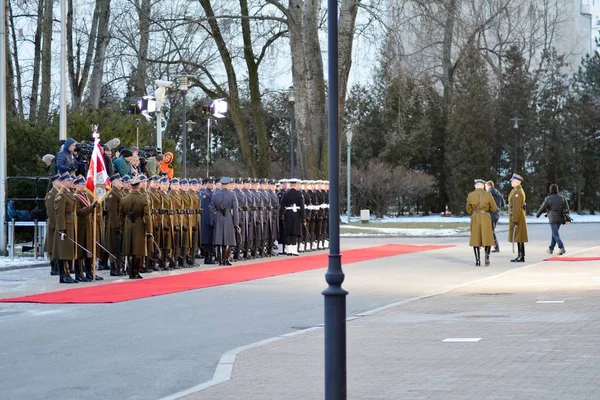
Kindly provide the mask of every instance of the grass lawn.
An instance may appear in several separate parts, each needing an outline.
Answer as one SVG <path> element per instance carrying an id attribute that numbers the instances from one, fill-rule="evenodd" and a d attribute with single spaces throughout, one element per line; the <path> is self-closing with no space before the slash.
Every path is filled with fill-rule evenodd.
<path id="1" fill-rule="evenodd" d="M 469 229 L 470 225 L 470 222 L 462 223 L 454 222 L 444 223 L 422 222 L 378 222 L 365 224 L 358 222 L 353 222 L 349 225 L 340 225 L 343 227 L 347 227 L 349 230 L 353 226 L 364 228 L 375 228 L 373 229 L 382 228 L 419 229 L 461 229 L 459 228 Z M 359 229 L 360 231 L 364 231 L 364 229 Z"/>
<path id="2" fill-rule="evenodd" d="M 380 231 L 373 229 L 374 230 L 368 229 L 359 229 L 345 226 L 341 226 L 340 229 L 340 233 L 343 234 L 377 234 L 381 235 L 384 234 Z"/>

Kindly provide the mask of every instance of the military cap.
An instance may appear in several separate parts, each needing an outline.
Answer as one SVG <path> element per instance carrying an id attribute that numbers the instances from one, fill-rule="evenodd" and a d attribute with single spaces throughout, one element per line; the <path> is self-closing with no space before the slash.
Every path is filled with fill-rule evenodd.
<path id="1" fill-rule="evenodd" d="M 262 184 L 267 184 L 269 183 L 269 179 L 267 178 L 263 178 L 261 181 Z"/>
<path id="2" fill-rule="evenodd" d="M 213 183 L 215 182 L 215 178 L 211 176 L 212 177 L 209 177 L 205 179 L 205 183 Z"/>
<path id="3" fill-rule="evenodd" d="M 292 179 L 288 179 L 287 182 L 290 183 L 299 183 L 301 182 L 300 179 L 294 178 L 290 178 Z"/>
<path id="4" fill-rule="evenodd" d="M 180 182 L 181 185 L 189 185 L 189 181 L 185 178 L 183 179 L 181 179 Z"/>
<path id="5" fill-rule="evenodd" d="M 159 176 L 156 175 L 152 176 L 149 180 L 152 182 L 158 182 L 160 180 Z"/>
<path id="6" fill-rule="evenodd" d="M 126 175 L 121 178 L 121 179 L 123 183 L 129 183 L 131 180 L 132 179 L 131 176 L 127 175 Z"/>
<path id="7" fill-rule="evenodd" d="M 190 185 L 197 185 L 199 183 L 198 179 L 194 178 L 189 181 Z"/>
<path id="8" fill-rule="evenodd" d="M 475 179 L 474 182 L 474 184 L 485 184 L 485 181 L 482 179 Z"/>
<path id="9" fill-rule="evenodd" d="M 86 178 L 84 176 L 80 175 L 74 179 L 74 184 L 82 184 L 86 182 Z"/>
<path id="10" fill-rule="evenodd" d="M 167 172 L 161 171 L 159 174 L 160 177 L 168 176 L 168 173 Z"/>
<path id="11" fill-rule="evenodd" d="M 523 180 L 522 176 L 519 175 L 515 173 L 511 178 L 511 182 L 513 180 L 523 181 Z"/>
<path id="12" fill-rule="evenodd" d="M 51 183 L 52 182 L 53 182 L 60 178 L 60 175 L 58 174 L 56 174 L 54 175 L 50 178 Z"/>
<path id="13" fill-rule="evenodd" d="M 72 180 L 76 180 L 77 178 L 78 177 L 73 174 L 70 175 L 71 179 Z"/>
<path id="14" fill-rule="evenodd" d="M 260 179 L 258 178 L 253 178 L 252 181 L 253 184 L 258 184 L 260 183 Z"/>
<path id="15" fill-rule="evenodd" d="M 142 174 L 138 176 L 139 183 L 140 182 L 148 181 L 148 179 L 146 175 Z"/>
<path id="16" fill-rule="evenodd" d="M 121 177 L 119 173 L 116 173 L 114 174 L 109 178 L 111 182 L 115 181 L 116 180 L 121 180 Z"/>
<path id="17" fill-rule="evenodd" d="M 220 180 L 221 184 L 228 184 L 232 183 L 232 179 L 229 177 L 222 177 Z"/>
<path id="18" fill-rule="evenodd" d="M 164 183 L 168 183 L 169 181 L 167 177 L 162 177 L 164 178 L 161 178 L 159 182 L 162 184 Z"/>
<path id="19" fill-rule="evenodd" d="M 180 180 L 178 178 L 174 178 L 169 182 L 172 184 L 180 184 Z"/>
<path id="20" fill-rule="evenodd" d="M 270 182 L 270 184 L 275 185 L 273 184 L 277 184 L 277 180 L 275 179 L 271 179 Z"/>
<path id="21" fill-rule="evenodd" d="M 72 180 L 72 178 L 70 174 L 67 173 L 62 175 L 57 179 L 62 182 L 63 181 Z"/>
<path id="22" fill-rule="evenodd" d="M 140 176 L 135 176 L 137 177 L 133 177 L 129 182 L 130 185 L 132 186 L 136 186 L 140 184 L 141 182 Z"/>
<path id="23" fill-rule="evenodd" d="M 279 183 L 280 183 L 280 184 L 289 182 L 289 180 L 285 178 L 281 179 L 277 182 Z"/>

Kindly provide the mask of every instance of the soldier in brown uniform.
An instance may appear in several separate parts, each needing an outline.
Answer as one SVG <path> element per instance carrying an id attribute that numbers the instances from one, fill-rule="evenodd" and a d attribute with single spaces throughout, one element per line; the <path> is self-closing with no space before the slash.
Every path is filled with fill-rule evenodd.
<path id="1" fill-rule="evenodd" d="M 120 202 L 123 195 L 123 186 L 120 175 L 117 173 L 110 177 L 112 188 L 104 203 L 105 211 L 105 224 L 104 245 L 112 255 L 110 262 L 110 276 L 121 276 L 125 273 L 122 270 L 123 262 L 121 258 L 122 248 L 122 229 L 120 221 Z M 107 262 L 109 254 L 105 252 L 107 258 Z"/>
<path id="2" fill-rule="evenodd" d="M 92 264 L 92 253 L 94 244 L 93 229 L 93 212 L 98 204 L 92 201 L 85 191 L 85 186 L 86 180 L 83 176 L 79 176 L 73 183 L 75 187 L 74 197 L 77 205 L 76 216 L 76 224 L 75 237 L 78 244 L 76 249 L 75 272 L 75 280 L 79 282 L 89 282 L 93 280 L 93 274 L 91 270 Z M 102 280 L 103 278 L 97 276 L 97 280 Z M 84 267 L 86 273 L 84 276 Z"/>
<path id="3" fill-rule="evenodd" d="M 180 194 L 180 181 L 177 177 L 171 180 L 169 196 L 171 202 L 173 214 L 171 219 L 173 228 L 173 251 L 174 267 L 177 269 L 183 268 L 182 236 L 183 213 L 184 214 L 182 198 Z"/>
<path id="4" fill-rule="evenodd" d="M 160 189 L 159 194 L 161 199 L 160 220 L 160 224 L 162 228 L 160 241 L 161 247 L 161 267 L 165 270 L 173 269 L 175 265 L 172 255 L 173 249 L 173 219 L 175 216 L 175 212 L 172 205 L 171 198 L 169 194 L 169 179 L 165 177 L 160 179 Z"/>
<path id="5" fill-rule="evenodd" d="M 199 191 L 200 187 L 199 180 L 197 179 L 190 179 L 190 189 L 188 193 L 191 199 L 192 205 L 192 212 L 194 216 L 194 223 L 192 226 L 192 255 L 191 253 L 192 261 L 191 259 L 192 264 L 195 264 L 195 259 L 197 255 L 198 250 L 201 246 L 201 208 Z"/>
<path id="6" fill-rule="evenodd" d="M 162 207 L 162 199 L 159 192 L 160 190 L 160 185 L 158 176 L 154 176 L 149 179 L 150 184 L 150 188 L 147 190 L 150 210 L 152 218 L 153 232 L 154 240 L 150 240 L 149 254 L 147 260 L 149 260 L 146 266 L 146 269 L 156 271 L 162 270 L 160 263 L 159 251 L 162 246 L 160 241 L 162 236 L 160 233 L 162 229 L 161 220 L 161 215 L 160 211 Z"/>
<path id="7" fill-rule="evenodd" d="M 146 196 L 139 192 L 140 181 L 137 177 L 130 181 L 131 187 L 130 193 L 122 198 L 120 204 L 121 208 L 120 213 L 120 217 L 123 228 L 123 255 L 130 257 L 131 264 L 129 279 L 142 279 L 140 274 L 143 258 L 147 255 L 146 248 L 147 238 L 152 238 L 152 226 L 149 207 Z"/>
<path id="8" fill-rule="evenodd" d="M 143 259 L 141 273 L 150 273 L 154 271 L 153 262 L 153 254 L 155 250 L 153 240 L 150 236 L 149 238 L 148 236 L 146 246 L 146 255 Z M 152 225 L 151 232 L 154 233 L 153 223 L 152 208 L 152 204 L 148 187 L 149 180 L 145 174 L 137 174 L 137 179 L 140 183 L 138 189 L 141 194 L 145 197 L 148 203 L 149 208 L 149 212 L 151 216 L 150 221 Z"/>
<path id="9" fill-rule="evenodd" d="M 45 243 L 46 252 L 47 252 L 50 259 L 51 270 L 50 274 L 54 276 L 59 274 L 59 270 L 58 261 L 53 252 L 53 244 L 55 232 L 54 200 L 61 188 L 61 184 L 57 179 L 61 176 L 57 174 L 50 178 L 51 188 L 45 197 L 45 206 L 48 218 L 47 221 L 47 225 Z"/>
<path id="10" fill-rule="evenodd" d="M 525 262 L 525 243 L 528 242 L 528 234 L 526 218 L 526 198 L 525 193 L 521 185 L 523 178 L 517 174 L 513 174 L 510 183 L 513 188 L 508 197 L 509 211 L 509 242 L 516 242 L 518 249 L 518 256 L 514 259 L 510 262 Z"/>
<path id="11" fill-rule="evenodd" d="M 194 217 L 191 213 L 192 207 L 192 200 L 189 195 L 189 181 L 185 178 L 180 181 L 180 188 L 179 195 L 181 202 L 183 214 L 181 216 L 182 223 L 181 221 L 182 232 L 181 237 L 182 240 L 181 245 L 181 266 L 185 267 L 189 267 L 193 266 L 193 258 L 190 265 L 190 260 L 192 240 L 192 226 L 194 222 Z"/>
<path id="12" fill-rule="evenodd" d="M 73 241 L 75 237 L 75 215 L 77 207 L 75 199 L 70 191 L 73 179 L 68 173 L 58 178 L 62 183 L 62 188 L 56 196 L 53 204 L 56 225 L 53 246 L 53 256 L 58 260 L 59 266 L 59 283 L 77 283 L 71 276 L 69 271 L 71 262 L 76 258 L 75 245 Z"/>
<path id="13" fill-rule="evenodd" d="M 476 266 L 480 266 L 480 247 L 484 247 L 485 251 L 485 265 L 489 267 L 490 259 L 491 246 L 494 245 L 494 240 L 492 226 L 491 213 L 496 212 L 497 208 L 496 204 L 491 194 L 485 191 L 485 181 L 481 179 L 474 180 L 475 190 L 468 195 L 466 205 L 466 213 L 471 216 L 471 232 L 469 245 L 473 247 L 476 261 Z"/>

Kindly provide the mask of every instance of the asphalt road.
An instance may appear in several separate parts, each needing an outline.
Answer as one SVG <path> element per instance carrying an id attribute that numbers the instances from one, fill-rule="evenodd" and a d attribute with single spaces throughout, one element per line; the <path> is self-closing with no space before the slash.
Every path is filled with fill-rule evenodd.
<path id="1" fill-rule="evenodd" d="M 115 304 L 73 305 L 0 304 L 0 399 L 79 399 L 157 399 L 188 388 L 211 379 L 220 356 L 229 350 L 269 338 L 321 324 L 323 320 L 323 298 L 320 292 L 326 287 L 324 269 Z M 510 263 L 509 245 L 503 242 L 501 254 L 494 255 L 491 268 L 474 268 L 472 261 L 472 251 L 467 245 L 468 238 L 382 239 L 345 239 L 341 248 L 392 243 L 423 244 L 457 244 L 455 248 L 393 257 L 345 266 L 346 280 L 343 287 L 351 293 L 347 299 L 348 316 L 412 297 L 435 294 L 469 282 L 497 274 L 524 264 Z M 569 254 L 598 244 L 598 224 L 581 224 L 568 226 L 562 232 Z M 545 225 L 532 225 L 529 232 L 533 242 L 528 245 L 527 263 L 537 263 L 546 256 L 544 250 L 549 240 L 549 227 Z M 0 272 L 0 281 L 18 278 L 33 286 L 40 280 L 55 279 L 35 270 Z"/>

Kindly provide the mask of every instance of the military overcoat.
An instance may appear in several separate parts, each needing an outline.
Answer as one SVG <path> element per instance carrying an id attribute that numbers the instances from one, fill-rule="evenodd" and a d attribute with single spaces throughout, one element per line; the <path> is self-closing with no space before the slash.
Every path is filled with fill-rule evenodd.
<path id="1" fill-rule="evenodd" d="M 56 195 L 54 203 L 54 211 L 56 223 L 56 228 L 54 237 L 53 256 L 59 260 L 71 260 L 75 259 L 75 245 L 73 242 L 75 238 L 75 216 L 77 205 L 72 193 L 67 190 L 62 190 Z M 59 231 L 65 231 L 66 237 L 61 238 Z"/>
<path id="2" fill-rule="evenodd" d="M 526 218 L 526 212 L 525 208 L 526 202 L 526 198 L 525 193 L 521 185 L 517 186 L 518 187 L 513 188 L 508 197 L 509 209 L 509 224 L 508 241 L 511 242 L 524 243 L 528 242 L 528 234 Z"/>
<path id="3" fill-rule="evenodd" d="M 136 190 L 132 190 L 130 193 L 122 198 L 120 204 L 120 217 L 123 228 L 123 255 L 128 256 L 146 256 L 146 234 L 152 234 L 151 230 L 152 226 L 150 213 L 147 198 L 143 194 Z"/>
<path id="4" fill-rule="evenodd" d="M 236 246 L 236 237 L 235 226 L 239 226 L 239 218 L 237 198 L 234 193 L 227 189 L 222 189 L 213 195 L 210 205 L 210 210 L 214 220 L 214 245 L 229 246 Z"/>
<path id="5" fill-rule="evenodd" d="M 497 208 L 496 204 L 491 194 L 482 188 L 479 188 L 468 194 L 466 205 L 466 213 L 471 216 L 470 237 L 469 245 L 475 247 L 494 246 L 494 240 L 492 226 L 492 221 L 490 212 L 496 212 Z"/>

